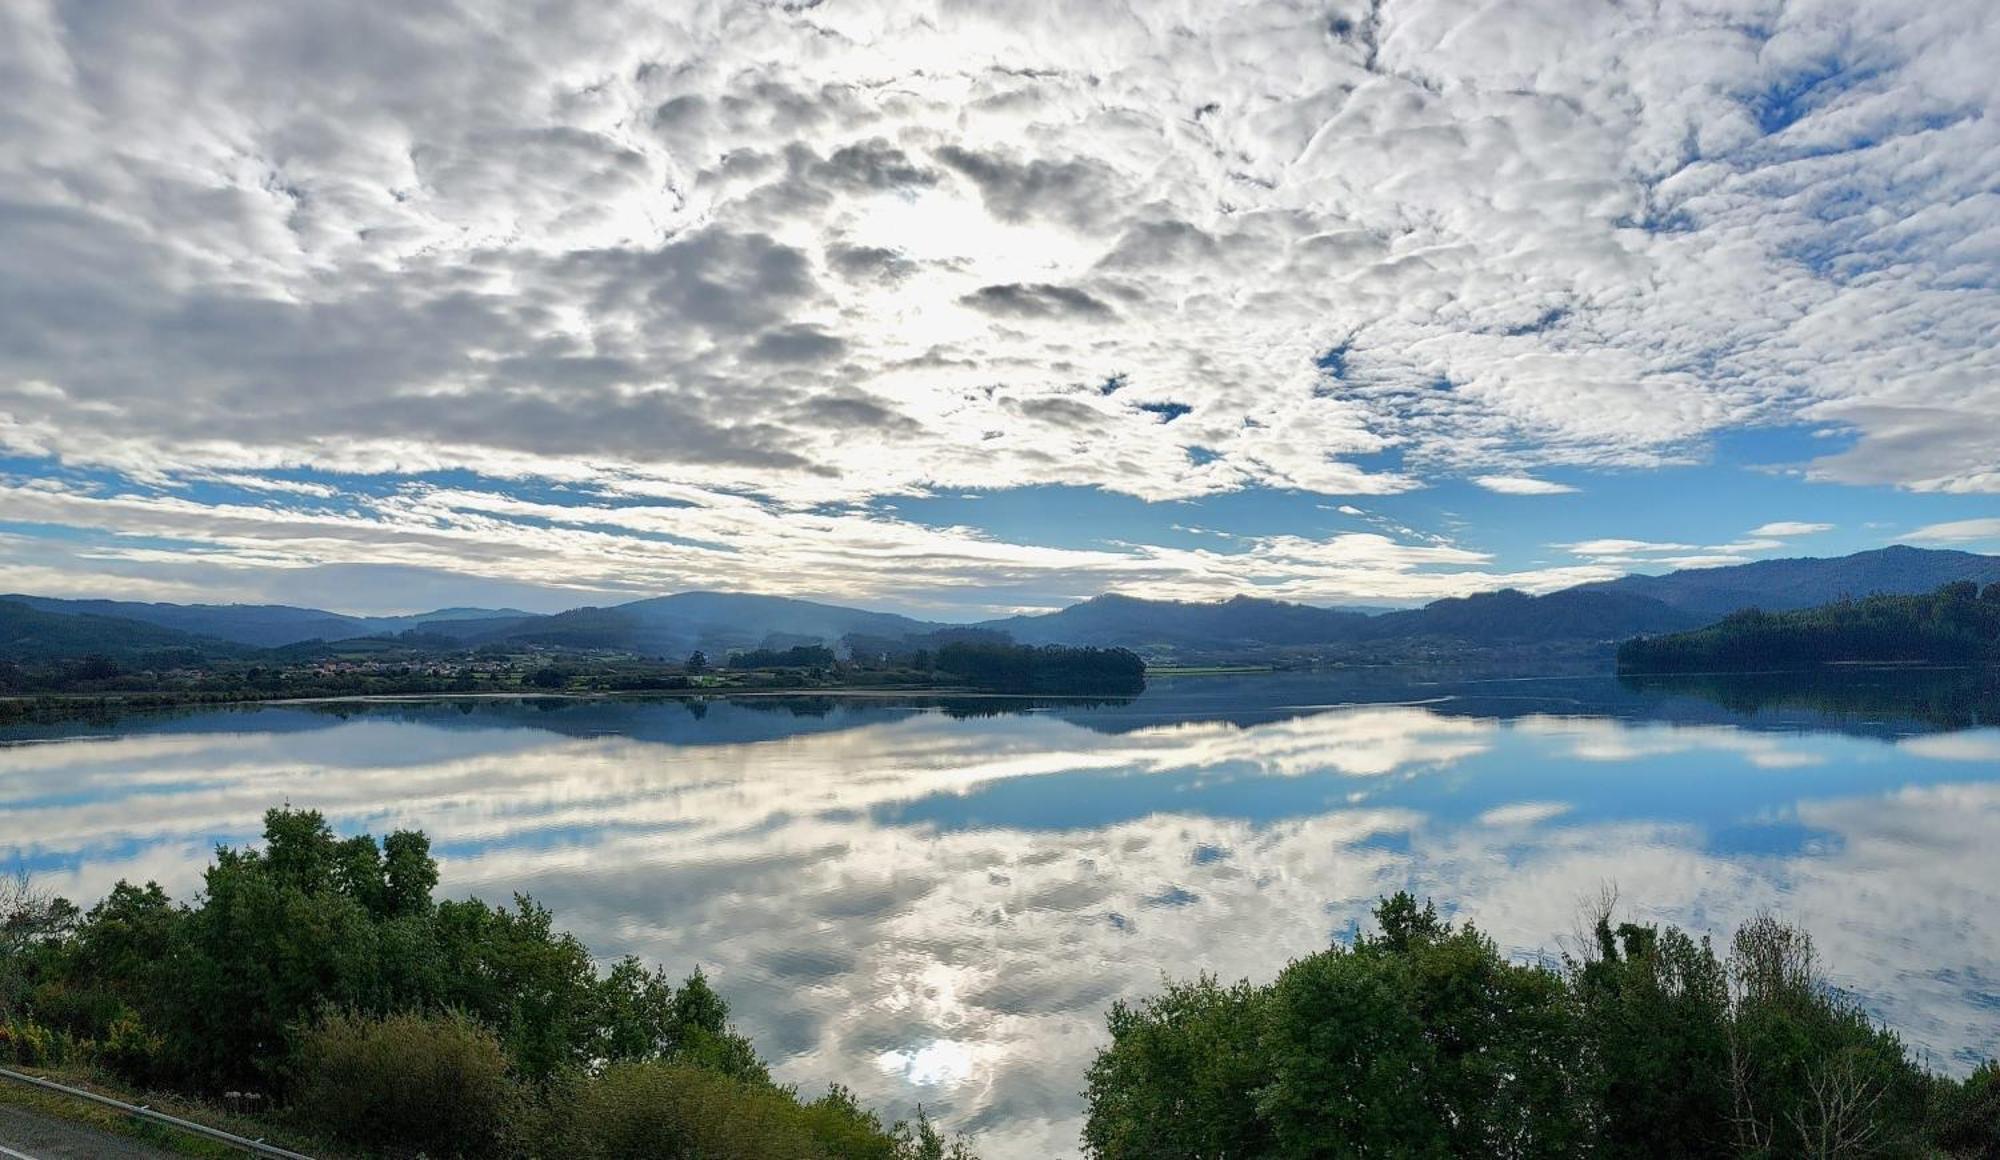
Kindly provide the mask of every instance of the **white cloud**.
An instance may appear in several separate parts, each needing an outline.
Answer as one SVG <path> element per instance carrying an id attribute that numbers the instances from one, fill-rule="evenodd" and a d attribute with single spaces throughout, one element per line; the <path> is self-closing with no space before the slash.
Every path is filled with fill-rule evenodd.
<path id="1" fill-rule="evenodd" d="M 1518 13 L 1391 9 L 1371 34 L 1330 32 L 1322 13 L 1260 5 L 1187 12 L 1148 3 L 1074 10 L 1056 38 L 1031 14 L 965 8 L 940 21 L 887 6 L 654 11 L 602 5 L 539 25 L 448 10 L 422 23 L 386 6 L 342 39 L 246 4 L 211 2 L 202 18 L 107 26 L 60 2 L 14 9 L 10 74 L 21 79 L 4 181 L 16 204 L 13 284 L 44 286 L 9 344 L 19 423 L 68 455 L 233 461 L 278 450 L 323 461 L 417 439 L 451 462 L 597 454 L 652 471 L 723 478 L 808 475 L 846 490 L 1079 478 L 1140 494 L 1193 494 L 1251 483 L 1375 493 L 1404 483 L 1338 461 L 1394 442 L 1433 458 L 1475 461 L 1504 448 L 1536 462 L 1653 462 L 1725 424 L 1816 415 L 1859 431 L 1862 443 L 1820 469 L 1937 487 L 1972 486 L 1990 469 L 1993 294 L 1961 280 L 1984 262 L 1994 82 L 1970 63 L 1997 36 L 1975 0 L 1913 13 L 1853 3 L 1753 20 L 1725 5 L 1609 13 L 1547 5 L 1530 21 L 1549 39 L 1523 55 Z M 1876 56 L 1798 99 L 1781 132 L 1759 133 L 1776 91 L 1859 42 Z M 1194 408 L 1170 425 L 1094 387 L 1122 373 L 1134 398 Z M 1346 387 L 1324 393 L 1314 359 L 1339 340 Z M 1863 221 L 1818 215 L 1829 199 L 1858 197 L 1880 208 Z M 1188 464 L 1189 445 L 1221 454 L 1214 471 Z"/>
<path id="2" fill-rule="evenodd" d="M 1753 537 L 1791 537 L 1804 536 L 1832 530 L 1834 525 L 1827 523 L 1818 523 L 1795 521 L 1775 521 L 1759 526 L 1748 534 Z"/>
<path id="3" fill-rule="evenodd" d="M 1586 557 L 1625 557 L 1643 554 L 1678 552 L 1694 549 L 1695 545 L 1667 542 L 1654 542 L 1614 538 L 1601 538 L 1551 546 L 1564 548 L 1575 555 Z"/>
<path id="4" fill-rule="evenodd" d="M 1935 543 L 1965 543 L 2000 539 L 2000 518 L 1978 518 L 1933 524 L 1908 533 L 1904 538 L 1911 541 Z"/>
<path id="5" fill-rule="evenodd" d="M 1002 615 L 1027 607 L 1052 607 L 1111 589 L 1148 597 L 1205 600 L 1241 593 L 1307 603 L 1428 600 L 1509 585 L 1540 593 L 1617 574 L 1594 564 L 1520 571 L 1494 569 L 1491 555 L 1443 543 L 1416 543 L 1375 532 L 1347 532 L 1326 537 L 1226 535 L 1212 549 L 1119 543 L 1095 548 L 1053 548 L 1008 542 L 966 527 L 932 527 L 864 509 L 826 510 L 638 479 L 572 483 L 555 499 L 527 499 L 503 489 L 410 484 L 385 492 L 343 491 L 319 506 L 286 506 L 255 490 L 256 501 L 197 501 L 171 490 L 150 494 L 0 478 L 0 511 L 6 518 L 90 531 L 93 537 L 39 542 L 22 536 L 0 569 L 0 588 L 105 595 L 142 590 L 156 600 L 297 599 L 314 572 L 336 570 L 348 579 L 333 603 L 343 611 L 394 611 L 356 605 L 353 580 L 364 567 L 392 571 L 400 579 L 440 567 L 521 588 L 559 583 L 577 602 L 609 602 L 674 590 L 728 588 L 898 606 L 948 617 Z"/>
<path id="6" fill-rule="evenodd" d="M 1011 6 L 593 4 L 546 11 L 364 2 L 331 16 L 234 0 L 105 15 L 71 0 L 30 0 L 0 12 L 0 68 L 11 82 L 0 147 L 0 449 L 149 478 L 295 467 L 392 474 L 466 468 L 491 478 L 626 479 L 800 505 L 1055 483 L 1165 500 L 1257 487 L 1386 496 L 1459 475 L 1506 494 L 1552 494 L 1544 469 L 1701 463 L 1713 434 L 1759 424 L 1836 432 L 1808 477 L 1940 491 L 2000 491 L 2000 291 L 1994 287 L 2000 31 L 1984 0 L 1775 6 L 1756 0 L 1609 7 L 1570 0 L 1481 8 L 1453 2 L 1382 6 L 1374 19 L 1282 4 L 1080 3 L 1052 14 Z"/>
<path id="7" fill-rule="evenodd" d="M 1551 495 L 1576 493 L 1578 488 L 1568 485 L 1527 476 L 1501 475 L 1476 476 L 1472 480 L 1477 486 L 1496 493 L 1514 495 Z"/>

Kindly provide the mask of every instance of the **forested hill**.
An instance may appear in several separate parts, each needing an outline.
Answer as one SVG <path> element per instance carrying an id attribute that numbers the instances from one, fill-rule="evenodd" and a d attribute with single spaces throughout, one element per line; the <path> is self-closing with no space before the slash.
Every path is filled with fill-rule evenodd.
<path id="1" fill-rule="evenodd" d="M 286 605 L 218 604 L 182 604 L 94 599 L 71 599 L 24 595 L 0 596 L 0 601 L 16 602 L 43 613 L 116 619 L 259 648 L 269 648 L 311 640 L 334 641 L 422 628 L 428 631 L 445 631 L 454 625 L 469 625 L 489 633 L 501 624 L 532 618 L 530 614 L 513 609 L 450 608 L 404 616 L 367 617 Z M 472 629 L 450 634 L 466 636 Z"/>
<path id="2" fill-rule="evenodd" d="M 1833 558 L 1784 558 L 1711 568 L 1681 570 L 1657 576 L 1636 574 L 1571 590 L 1609 592 L 1649 598 L 1712 620 L 1746 608 L 1780 611 L 1810 608 L 1847 598 L 1879 594 L 1914 595 L 1932 592 L 1942 584 L 1968 580 L 1983 585 L 2000 581 L 2000 556 L 1896 545 Z"/>
<path id="3" fill-rule="evenodd" d="M 251 650 L 220 640 L 123 618 L 90 614 L 67 614 L 39 611 L 16 599 L 0 598 L 0 663 L 37 664 L 93 657 L 120 664 L 168 667 L 199 664 L 243 655 Z"/>
<path id="4" fill-rule="evenodd" d="M 1810 609 L 1771 613 L 1752 609 L 1733 613 L 1714 625 L 1695 631 L 1631 640 L 1620 647 L 1617 660 L 1621 673 L 1738 672 L 1807 669 L 1836 664 L 1891 663 L 1963 664 L 2000 663 L 2000 583 L 1958 581 L 1921 596 L 1879 596 L 1835 602 Z"/>
<path id="5" fill-rule="evenodd" d="M 1372 618 L 1367 614 L 1243 596 L 1217 602 L 1160 601 L 1108 593 L 1051 613 L 1019 616 L 982 623 L 977 628 L 1005 634 L 1020 643 L 1170 648 L 1227 647 L 1278 643 L 1304 645 L 1358 640 Z"/>

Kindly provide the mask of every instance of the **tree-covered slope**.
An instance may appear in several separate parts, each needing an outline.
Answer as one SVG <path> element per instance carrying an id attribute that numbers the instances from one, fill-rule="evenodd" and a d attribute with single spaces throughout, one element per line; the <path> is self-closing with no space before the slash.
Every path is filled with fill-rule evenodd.
<path id="1" fill-rule="evenodd" d="M 43 613 L 113 617 L 255 647 L 272 648 L 308 640 L 340 640 L 431 626 L 436 623 L 471 624 L 529 616 L 517 610 L 454 608 L 403 616 L 374 617 L 354 616 L 313 608 L 278 605 L 217 604 L 186 604 L 14 595 L 0 598 L 19 602 Z"/>
<path id="2" fill-rule="evenodd" d="M 986 622 L 978 627 L 1006 633 L 1021 643 L 1139 647 L 1158 646 L 1193 648 L 1272 644 L 1320 644 L 1354 639 L 1370 618 L 1365 614 L 1241 596 L 1225 601 L 1208 603 L 1149 600 L 1113 594 L 1094 598 L 1052 613 L 1016 617 Z"/>
<path id="3" fill-rule="evenodd" d="M 20 664 L 42 664 L 98 656 L 122 665 L 177 666 L 241 655 L 248 650 L 220 640 L 125 618 L 87 614 L 66 614 L 41 611 L 17 599 L 0 599 L 0 660 Z"/>
<path id="4" fill-rule="evenodd" d="M 1924 594 L 1953 581 L 1970 580 L 1983 585 L 2000 581 L 2000 557 L 1899 545 L 1832 558 L 1797 558 L 1766 560 L 1735 566 L 1682 570 L 1658 576 L 1634 575 L 1574 590 L 1617 592 L 1648 597 L 1713 619 L 1745 608 L 1779 611 L 1814 607 L 1850 597 Z"/>
<path id="5" fill-rule="evenodd" d="M 1970 664 L 2000 662 L 2000 582 L 1981 587 L 1970 580 L 1950 583 L 1925 596 L 1875 596 L 1860 600 L 1844 600 L 1810 609 L 1771 613 L 1752 609 L 1733 613 L 1717 623 L 1695 631 L 1632 640 L 1619 647 L 1620 672 L 1741 672 L 1813 668 L 1831 664 L 1880 663 Z"/>
<path id="6" fill-rule="evenodd" d="M 484 639 L 570 648 L 619 650 L 670 658 L 684 657 L 698 648 L 720 659 L 733 650 L 820 644 L 834 647 L 851 634 L 897 639 L 930 633 L 949 627 L 902 616 L 795 599 L 749 594 L 691 592 L 632 602 L 607 608 L 585 608 L 501 625 Z"/>
<path id="7" fill-rule="evenodd" d="M 1669 631 L 1698 625 L 1703 618 L 1646 596 L 1619 592 L 1567 590 L 1536 597 L 1510 588 L 1496 592 L 1436 601 L 1420 609 L 1385 614 L 1371 619 L 1365 628 L 1369 639 L 1441 638 L 1479 644 L 1620 639 L 1638 633 Z"/>

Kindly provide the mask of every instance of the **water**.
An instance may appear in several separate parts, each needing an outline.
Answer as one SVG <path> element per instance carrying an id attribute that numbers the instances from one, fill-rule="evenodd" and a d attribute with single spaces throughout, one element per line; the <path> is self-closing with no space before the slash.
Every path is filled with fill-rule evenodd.
<path id="1" fill-rule="evenodd" d="M 178 897 L 192 893 L 216 843 L 253 840 L 265 808 L 282 803 L 323 810 L 342 832 L 421 827 L 432 836 L 447 894 L 533 894 L 605 956 L 631 951 L 682 972 L 702 964 L 781 1077 L 811 1091 L 839 1079 L 876 1104 L 906 1113 L 920 1101 L 997 1159 L 1074 1153 L 1083 1076 L 1112 1000 L 1155 990 L 1162 974 L 1268 978 L 1286 959 L 1349 936 L 1377 896 L 1403 887 L 1434 896 L 1521 956 L 1560 951 L 1584 896 L 1615 882 L 1630 915 L 1721 934 L 1763 908 L 1810 926 L 1838 980 L 1948 1070 L 2000 1050 L 2000 739 L 1989 696 L 1959 675 L 1861 676 L 1809 689 L 1764 683 L 1632 689 L 1607 679 L 1457 682 L 1366 676 L 1167 679 L 1127 704 L 833 700 L 561 702 L 497 701 L 227 709 L 7 730 L 0 752 L 0 869 L 21 866 L 74 899 L 95 899 L 119 878 L 158 880 Z"/>

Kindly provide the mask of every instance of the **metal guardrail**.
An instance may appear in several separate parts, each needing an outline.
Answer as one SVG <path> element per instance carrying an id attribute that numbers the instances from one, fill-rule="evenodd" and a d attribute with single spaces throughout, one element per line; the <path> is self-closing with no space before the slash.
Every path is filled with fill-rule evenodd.
<path id="1" fill-rule="evenodd" d="M 268 1144 L 261 1139 L 253 1140 L 192 1121 L 157 1111 L 144 1105 L 135 1105 L 83 1089 L 61 1084 L 0 1066 L 0 1077 L 33 1087 L 77 1098 L 119 1111 L 135 1118 L 164 1125 L 226 1144 L 258 1156 L 279 1158 L 283 1160 L 312 1160 L 305 1155 Z"/>

